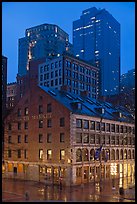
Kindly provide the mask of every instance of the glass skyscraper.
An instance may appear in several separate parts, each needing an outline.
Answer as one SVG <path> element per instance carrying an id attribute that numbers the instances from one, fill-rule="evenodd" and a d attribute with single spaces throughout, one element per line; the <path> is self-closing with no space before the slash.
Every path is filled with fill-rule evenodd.
<path id="1" fill-rule="evenodd" d="M 29 71 L 29 61 L 35 59 L 35 60 L 47 57 L 51 59 L 55 56 L 55 57 L 60 55 L 61 54 L 65 51 L 67 51 L 71 53 L 72 46 L 73 45 L 69 43 L 69 35 L 58 26 L 53 24 L 43 24 L 27 29 L 26 28 L 25 37 L 19 39 L 18 64 L 18 74 L 21 76 L 26 75 L 27 71 L 28 69 Z"/>
<path id="2" fill-rule="evenodd" d="M 99 96 L 109 96 L 119 94 L 120 80 L 120 25 L 116 19 L 107 11 L 104 9 L 98 9 L 94 7 L 83 11 L 79 19 L 73 22 L 73 43 L 74 55 L 84 60 L 89 61 L 99 67 Z"/>

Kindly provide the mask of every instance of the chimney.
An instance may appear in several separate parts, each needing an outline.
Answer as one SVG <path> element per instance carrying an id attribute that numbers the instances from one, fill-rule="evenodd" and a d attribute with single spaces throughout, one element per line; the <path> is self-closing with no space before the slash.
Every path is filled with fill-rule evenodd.
<path id="1" fill-rule="evenodd" d="M 68 91 L 68 85 L 64 85 L 62 86 L 61 87 L 61 91 Z"/>

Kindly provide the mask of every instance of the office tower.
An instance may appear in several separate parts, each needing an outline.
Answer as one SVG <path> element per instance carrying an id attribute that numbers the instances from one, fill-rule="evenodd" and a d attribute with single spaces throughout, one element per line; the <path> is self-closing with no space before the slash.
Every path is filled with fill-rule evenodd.
<path id="1" fill-rule="evenodd" d="M 21 76 L 26 74 L 29 69 L 29 63 L 32 59 L 35 60 L 40 59 L 44 57 L 50 58 L 50 59 L 61 54 L 64 50 L 65 51 L 71 52 L 72 46 L 73 45 L 69 43 L 69 35 L 58 26 L 57 25 L 49 24 L 43 24 L 30 28 L 26 29 L 25 35 L 26 36 L 20 39 L 19 38 L 19 43 L 18 68 L 18 74 Z"/>
<path id="2" fill-rule="evenodd" d="M 121 105 L 127 107 L 129 111 L 133 113 L 134 116 L 135 114 L 135 69 L 132 69 L 130 70 L 126 73 L 122 74 L 120 78 L 120 103 Z"/>
<path id="3" fill-rule="evenodd" d="M 108 96 L 115 95 L 119 93 L 120 73 L 120 25 L 117 21 L 109 12 L 104 9 L 98 9 L 94 7 L 83 11 L 79 19 L 73 22 L 73 43 L 74 55 L 82 59 L 95 63 L 98 68 L 100 69 L 99 74 L 99 96 Z"/>
<path id="4" fill-rule="evenodd" d="M 6 95 L 7 89 L 6 91 L 7 87 L 7 57 L 3 56 L 2 57 L 2 121 L 5 117 L 6 113 Z"/>
<path id="5" fill-rule="evenodd" d="M 57 57 L 51 60 L 48 60 L 44 62 L 45 63 L 39 65 L 39 76 L 38 74 L 39 85 L 43 85 L 49 87 L 53 87 L 59 90 L 66 87 L 67 91 L 78 95 L 82 92 L 88 95 L 89 97 L 96 98 L 98 97 L 98 68 L 83 60 L 81 60 L 74 56 L 67 53 L 63 53 L 60 57 Z"/>

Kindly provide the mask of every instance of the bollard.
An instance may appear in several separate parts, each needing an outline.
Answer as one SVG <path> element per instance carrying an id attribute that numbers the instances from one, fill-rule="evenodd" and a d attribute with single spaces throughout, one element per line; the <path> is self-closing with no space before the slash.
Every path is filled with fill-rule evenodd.
<path id="1" fill-rule="evenodd" d="M 25 192 L 25 199 L 28 200 L 29 200 L 29 193 L 27 192 Z"/>

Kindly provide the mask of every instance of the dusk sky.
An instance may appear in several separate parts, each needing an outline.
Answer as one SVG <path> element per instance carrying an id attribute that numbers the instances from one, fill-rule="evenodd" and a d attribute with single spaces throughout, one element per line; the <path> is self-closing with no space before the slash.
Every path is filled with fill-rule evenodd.
<path id="1" fill-rule="evenodd" d="M 73 21 L 79 19 L 81 15 L 83 10 L 93 7 L 104 9 L 105 8 L 121 25 L 121 75 L 131 69 L 135 68 L 135 2 L 3 2 L 2 5 L 2 54 L 8 58 L 8 64 L 7 81 L 8 83 L 16 81 L 16 77 L 18 70 L 18 39 L 25 36 L 25 30 L 31 27 L 46 23 L 58 25 L 62 29 L 69 34 L 69 39 L 72 44 L 72 25 Z"/>

